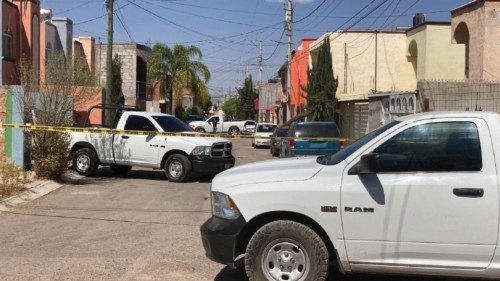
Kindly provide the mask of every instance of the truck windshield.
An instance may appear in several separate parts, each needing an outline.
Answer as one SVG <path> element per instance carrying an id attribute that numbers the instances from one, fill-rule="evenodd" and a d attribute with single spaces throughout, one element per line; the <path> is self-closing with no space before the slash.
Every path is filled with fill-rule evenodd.
<path id="1" fill-rule="evenodd" d="M 173 116 L 152 116 L 152 117 L 162 128 L 165 132 L 188 132 L 193 131 L 189 126 L 180 120 Z"/>
<path id="2" fill-rule="evenodd" d="M 321 156 L 323 157 L 318 157 L 318 163 L 322 164 L 331 165 L 335 165 L 343 161 L 353 153 L 370 141 L 384 132 L 391 128 L 400 123 L 400 121 L 393 121 L 375 130 L 360 138 L 345 148 L 336 153 L 329 157 Z"/>

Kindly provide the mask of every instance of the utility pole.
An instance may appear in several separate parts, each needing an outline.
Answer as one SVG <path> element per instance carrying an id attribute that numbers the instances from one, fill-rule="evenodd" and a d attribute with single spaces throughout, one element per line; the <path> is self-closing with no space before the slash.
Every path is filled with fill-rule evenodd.
<path id="1" fill-rule="evenodd" d="M 106 65 L 106 89 L 105 93 L 104 104 L 107 105 L 111 104 L 112 77 L 112 63 L 113 55 L 112 57 L 113 43 L 113 22 L 114 4 L 114 0 L 105 0 L 106 5 L 107 9 L 108 21 L 108 35 L 107 42 Z M 112 121 L 108 120 L 110 126 Z M 106 120 L 111 116 L 106 116 Z"/>
<path id="2" fill-rule="evenodd" d="M 347 83 L 348 79 L 347 78 L 348 62 L 347 45 L 347 43 L 345 43 L 344 46 L 344 94 L 347 94 Z"/>
<path id="3" fill-rule="evenodd" d="M 292 34 L 293 12 L 293 5 L 292 0 L 286 0 L 285 7 L 285 30 L 287 34 L 288 41 L 287 62 L 287 66 L 286 101 L 286 116 L 283 116 L 283 120 L 284 122 L 288 121 L 291 117 L 291 108 L 290 104 L 291 100 L 291 67 L 292 45 Z"/>
<path id="4" fill-rule="evenodd" d="M 376 95 L 377 91 L 378 69 L 378 30 L 375 30 L 375 63 L 374 80 L 374 92 Z"/>
<path id="5" fill-rule="evenodd" d="M 258 119 L 260 123 L 261 113 L 261 107 L 260 105 L 262 101 L 261 93 L 261 89 L 263 81 L 263 51 L 262 40 L 259 40 L 257 45 L 255 42 L 252 42 L 253 45 L 259 48 L 259 56 L 258 60 L 259 74 L 259 85 L 258 89 L 259 95 L 259 102 Z"/>

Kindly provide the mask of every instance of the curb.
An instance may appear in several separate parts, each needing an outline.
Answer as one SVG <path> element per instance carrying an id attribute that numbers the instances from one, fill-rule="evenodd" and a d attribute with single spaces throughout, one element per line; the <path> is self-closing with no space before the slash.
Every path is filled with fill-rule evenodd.
<path id="1" fill-rule="evenodd" d="M 18 194 L 4 199 L 0 199 L 0 213 L 9 211 L 13 208 L 19 205 L 35 200 L 52 192 L 67 184 L 75 184 L 77 185 L 93 183 L 98 181 L 103 178 L 88 178 L 84 176 L 79 175 L 71 171 L 68 171 L 62 175 L 61 180 L 58 182 L 50 180 L 37 180 L 33 182 L 26 185 L 24 191 Z"/>
<path id="2" fill-rule="evenodd" d="M 45 180 L 39 180 L 41 181 L 36 181 L 27 185 L 26 190 L 17 195 L 12 196 L 2 200 L 0 200 L 0 213 L 9 211 L 13 208 L 21 204 L 27 203 L 39 198 L 45 195 L 58 189 L 64 185 L 53 181 Z"/>

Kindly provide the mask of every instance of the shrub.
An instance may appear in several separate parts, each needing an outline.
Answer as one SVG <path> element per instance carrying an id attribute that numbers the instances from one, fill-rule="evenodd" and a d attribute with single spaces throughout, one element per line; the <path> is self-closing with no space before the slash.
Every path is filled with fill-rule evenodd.
<path id="1" fill-rule="evenodd" d="M 31 132 L 32 140 L 32 155 L 34 162 L 33 168 L 38 178 L 59 179 L 63 173 L 67 170 L 70 159 L 69 150 L 69 137 L 67 134 L 56 132 Z"/>
<path id="2" fill-rule="evenodd" d="M 0 198 L 4 197 L 8 197 L 17 193 L 21 191 L 24 187 L 25 180 L 24 182 L 25 177 L 24 173 L 22 169 L 12 164 L 8 158 L 4 156 L 0 156 Z"/>

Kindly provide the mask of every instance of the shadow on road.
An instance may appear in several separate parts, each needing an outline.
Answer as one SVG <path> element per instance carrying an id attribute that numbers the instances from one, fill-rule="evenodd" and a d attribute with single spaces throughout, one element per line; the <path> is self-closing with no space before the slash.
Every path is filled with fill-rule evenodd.
<path id="1" fill-rule="evenodd" d="M 423 280 L 430 281 L 474 281 L 478 279 L 451 278 L 437 277 L 412 276 L 396 275 L 371 275 L 367 274 L 359 275 L 344 275 L 339 272 L 337 268 L 333 267 L 330 270 L 329 277 L 326 281 L 419 281 Z M 243 281 L 248 280 L 246 276 L 244 262 L 244 258 L 241 258 L 236 261 L 234 269 L 228 266 L 224 267 L 220 272 L 214 279 L 214 281 L 236 281 L 234 280 Z"/>
<path id="2" fill-rule="evenodd" d="M 156 181 L 162 181 L 167 182 L 167 179 L 163 170 L 137 170 L 133 169 L 125 174 L 118 174 L 113 171 L 108 167 L 101 167 L 95 175 L 76 179 L 68 178 L 63 178 L 59 181 L 63 184 L 83 185 L 95 183 L 97 181 L 101 183 L 117 178 L 130 179 L 140 179 Z M 213 176 L 198 175 L 194 174 L 188 182 L 192 182 L 209 183 L 213 180 Z"/>

